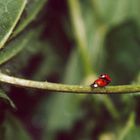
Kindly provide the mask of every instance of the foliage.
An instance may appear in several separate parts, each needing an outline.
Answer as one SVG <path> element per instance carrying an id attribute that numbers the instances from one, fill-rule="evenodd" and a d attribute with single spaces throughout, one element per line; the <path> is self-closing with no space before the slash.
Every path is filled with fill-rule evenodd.
<path id="1" fill-rule="evenodd" d="M 125 84 L 138 84 L 140 81 L 140 74 L 139 70 L 140 66 L 140 25 L 139 10 L 140 0 L 119 0 L 117 1 L 111 0 L 106 1 L 104 0 L 36 0 L 0 0 L 0 57 L 1 71 L 9 74 L 24 78 L 36 80 L 44 80 L 69 84 L 83 84 L 90 85 L 99 73 L 108 73 L 113 79 L 112 85 Z M 53 93 L 46 91 L 21 88 L 5 84 L 1 84 L 0 95 L 0 123 L 0 139 L 7 140 L 21 139 L 32 140 L 30 139 L 39 140 L 49 140 L 66 139 L 71 140 L 94 139 L 103 140 L 107 139 L 114 140 L 126 140 L 139 139 L 140 120 L 139 113 L 139 93 L 135 96 L 131 95 L 97 95 Z"/>

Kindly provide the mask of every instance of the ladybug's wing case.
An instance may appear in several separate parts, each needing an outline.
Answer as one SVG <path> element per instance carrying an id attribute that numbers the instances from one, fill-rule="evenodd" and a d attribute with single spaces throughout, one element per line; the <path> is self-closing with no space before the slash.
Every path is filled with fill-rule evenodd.
<path id="1" fill-rule="evenodd" d="M 109 84 L 108 83 L 106 80 L 100 78 L 98 79 L 92 84 L 91 83 L 91 87 L 95 87 L 93 88 L 98 87 L 103 87 Z"/>
<path id="2" fill-rule="evenodd" d="M 103 87 L 107 85 L 108 83 L 106 80 L 102 79 L 97 79 L 95 82 L 99 87 Z"/>

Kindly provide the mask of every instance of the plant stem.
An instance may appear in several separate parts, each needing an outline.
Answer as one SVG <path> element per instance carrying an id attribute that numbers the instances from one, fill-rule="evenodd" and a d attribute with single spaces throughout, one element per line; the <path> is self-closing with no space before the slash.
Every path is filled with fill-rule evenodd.
<path id="1" fill-rule="evenodd" d="M 93 11 L 94 18 L 97 25 L 99 26 L 103 24 L 105 24 L 100 12 L 98 2 L 97 0 L 90 0 Z"/>
<path id="2" fill-rule="evenodd" d="M 82 62 L 83 62 L 85 74 L 87 76 L 93 73 L 92 70 L 91 64 L 88 51 L 87 45 L 87 41 L 85 27 L 81 12 L 79 0 L 68 0 L 68 3 L 70 15 L 73 29 L 74 34 L 76 41 L 77 46 L 81 57 Z"/>
<path id="3" fill-rule="evenodd" d="M 140 85 L 126 85 L 114 86 L 110 86 L 103 88 L 91 88 L 90 86 L 74 85 L 68 85 L 64 84 L 52 83 L 44 81 L 45 82 L 38 81 L 28 80 L 11 76 L 9 76 L 0 72 L 0 81 L 2 82 L 11 84 L 24 87 L 28 87 L 32 88 L 41 89 L 52 91 L 62 92 L 77 93 L 83 93 L 88 94 L 86 93 L 95 94 L 108 94 L 110 93 L 115 94 L 119 94 L 140 92 Z"/>
<path id="4" fill-rule="evenodd" d="M 106 94 L 107 95 L 105 95 L 101 98 L 103 98 L 104 107 L 105 106 L 111 115 L 115 120 L 118 120 L 120 117 L 119 112 L 112 101 L 110 97 Z M 102 96 L 102 95 L 101 94 L 101 96 Z"/>
<path id="5" fill-rule="evenodd" d="M 135 125 L 134 120 L 135 122 L 135 115 L 133 111 L 130 115 L 125 127 L 121 130 L 121 134 L 119 135 L 118 140 L 124 140 L 125 137 L 131 130 Z"/>

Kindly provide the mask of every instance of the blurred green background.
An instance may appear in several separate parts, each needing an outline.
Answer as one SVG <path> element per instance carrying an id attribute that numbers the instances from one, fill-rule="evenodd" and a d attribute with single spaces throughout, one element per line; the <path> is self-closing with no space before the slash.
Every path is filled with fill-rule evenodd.
<path id="1" fill-rule="evenodd" d="M 112 85 L 134 84 L 138 84 L 140 80 L 140 0 L 134 0 L 61 0 L 29 0 L 20 19 L 11 37 L 7 42 L 4 49 L 0 50 L 0 58 L 1 70 L 9 75 L 13 75 L 18 77 L 42 81 L 45 80 L 57 83 L 90 85 L 97 77 L 101 73 L 108 73 L 112 79 Z M 5 84 L 1 84 L 1 93 L 5 92 L 14 103 L 17 109 L 13 109 L 6 100 L 0 100 L 0 140 L 128 140 L 140 140 L 140 100 L 139 94 L 119 95 L 100 95 L 74 94 L 54 93 L 46 91 L 22 88 Z M 11 0 L 0 0 L 0 16 L 5 9 L 1 5 Z"/>

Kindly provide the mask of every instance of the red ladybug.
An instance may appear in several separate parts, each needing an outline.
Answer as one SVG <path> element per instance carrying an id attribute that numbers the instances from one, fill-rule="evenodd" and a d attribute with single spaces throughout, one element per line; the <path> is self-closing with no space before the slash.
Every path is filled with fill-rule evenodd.
<path id="1" fill-rule="evenodd" d="M 111 81 L 111 79 L 109 75 L 107 74 L 101 74 L 97 80 L 95 80 L 93 84 L 91 84 L 92 89 L 94 86 L 94 88 L 99 87 L 104 87 L 108 85 Z"/>

